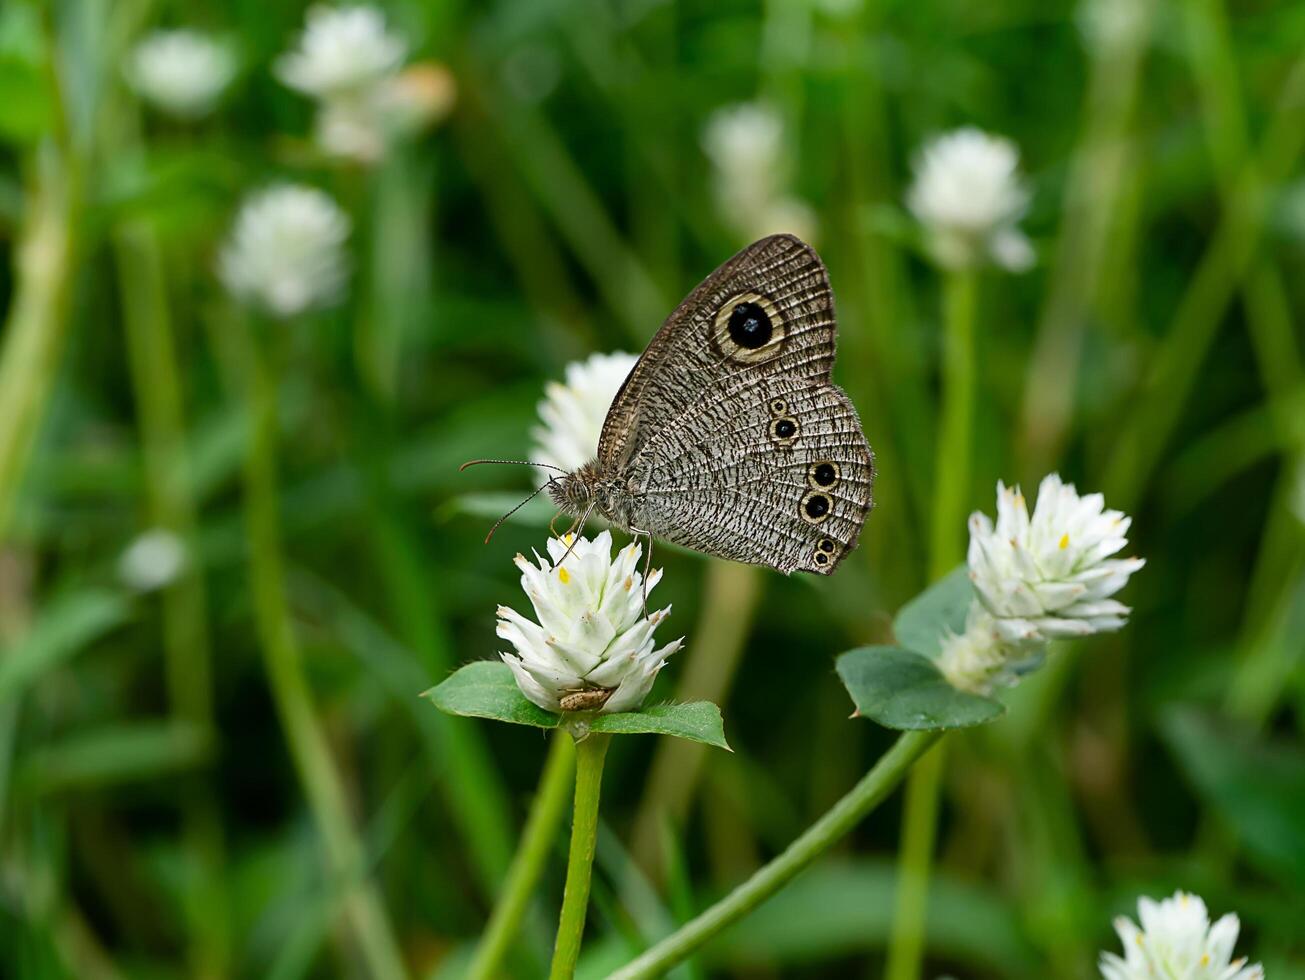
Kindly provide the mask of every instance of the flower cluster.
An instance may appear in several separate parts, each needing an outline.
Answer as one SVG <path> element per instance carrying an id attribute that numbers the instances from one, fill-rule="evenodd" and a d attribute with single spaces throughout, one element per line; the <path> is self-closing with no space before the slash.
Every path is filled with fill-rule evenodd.
<path id="1" fill-rule="evenodd" d="M 1081 495 L 1053 473 L 1042 481 L 1032 516 L 1020 489 L 998 484 L 996 522 L 978 512 L 971 516 L 967 565 L 977 598 L 971 606 L 964 633 L 945 638 L 938 664 L 943 673 L 958 688 L 980 691 L 1014 682 L 1021 665 L 1053 639 L 1082 637 L 1123 627 L 1131 610 L 1112 597 L 1145 562 L 1141 558 L 1112 558 L 1126 546 L 1131 519 L 1119 511 L 1105 509 L 1102 494 Z"/>
<path id="2" fill-rule="evenodd" d="M 1017 226 L 1028 205 L 1028 194 L 1018 174 L 1018 152 L 1013 143 L 970 127 L 939 136 L 926 146 L 916 162 L 915 178 L 907 197 L 908 207 L 923 227 L 936 262 L 947 268 L 971 268 L 990 260 L 1015 273 L 1031 267 L 1034 258 L 1031 245 Z"/>
<path id="3" fill-rule="evenodd" d="M 535 564 L 518 554 L 514 562 L 522 572 L 521 585 L 531 602 L 537 622 L 505 606 L 499 606 L 497 635 L 511 644 L 516 652 L 501 654 L 526 698 L 549 711 L 634 711 L 642 704 L 665 660 L 682 646 L 683 637 L 656 649 L 652 633 L 671 611 L 669 606 L 645 616 L 644 595 L 651 592 L 661 577 L 661 570 L 652 570 L 645 585 L 637 568 L 643 548 L 633 543 L 620 550 L 613 561 L 611 534 L 605 530 L 593 539 L 549 539 L 547 560 L 535 553 Z"/>
<path id="4" fill-rule="evenodd" d="M 702 139 L 704 150 L 714 165 L 716 198 L 723 217 L 743 238 L 752 239 L 779 232 L 790 232 L 806 240 L 814 237 L 817 219 L 807 203 L 786 192 L 787 177 L 784 150 L 784 122 L 774 108 L 758 103 L 744 103 L 718 109 L 707 122 Z"/>
<path id="5" fill-rule="evenodd" d="M 281 56 L 275 68 L 282 83 L 318 101 L 317 142 L 328 154 L 371 164 L 382 158 L 391 139 L 417 130 L 445 114 L 452 105 L 455 90 L 451 74 L 440 65 L 422 64 L 403 69 L 408 47 L 402 38 L 391 32 L 381 11 L 373 6 L 313 7 L 308 11 L 306 25 L 294 49 Z"/>
<path id="6" fill-rule="evenodd" d="M 237 66 L 235 55 L 229 46 L 203 33 L 185 29 L 155 31 L 137 43 L 130 53 L 124 71 L 128 83 L 140 97 L 162 111 L 180 118 L 197 118 L 211 111 L 235 75 Z"/>
<path id="7" fill-rule="evenodd" d="M 1127 917 L 1119 916 L 1114 924 L 1124 948 L 1124 958 L 1109 952 L 1101 954 L 1100 970 L 1104 980 L 1168 980 L 1175 977 L 1184 980 L 1263 980 L 1264 972 L 1260 965 L 1247 965 L 1247 958 L 1231 959 L 1240 928 L 1238 917 L 1230 912 L 1211 925 L 1205 902 L 1199 897 L 1179 890 L 1170 898 L 1157 902 L 1146 897 L 1140 898 L 1138 904 L 1140 927 Z"/>
<path id="8" fill-rule="evenodd" d="M 166 587 L 176 581 L 187 568 L 188 556 L 184 543 L 177 535 L 166 529 L 156 528 L 143 533 L 133 540 L 120 556 L 118 566 L 119 577 L 126 586 L 140 592 L 149 592 Z"/>
<path id="9" fill-rule="evenodd" d="M 343 245 L 350 232 L 350 219 L 327 194 L 314 188 L 295 185 L 278 185 L 253 194 L 241 209 L 219 261 L 219 273 L 231 294 L 272 316 L 284 318 L 333 303 L 340 295 L 349 269 Z"/>
<path id="10" fill-rule="evenodd" d="M 623 352 L 595 354 L 582 361 L 572 362 L 565 368 L 565 382 L 550 382 L 545 388 L 545 396 L 538 406 L 538 413 L 542 424 L 531 431 L 536 445 L 531 456 L 533 462 L 574 470 L 595 457 L 603 424 L 612 402 L 637 360 L 636 356 Z"/>

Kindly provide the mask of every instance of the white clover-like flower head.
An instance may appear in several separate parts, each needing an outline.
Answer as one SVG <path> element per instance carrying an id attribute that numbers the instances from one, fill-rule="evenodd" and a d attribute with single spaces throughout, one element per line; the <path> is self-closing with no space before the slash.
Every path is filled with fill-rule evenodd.
<path id="1" fill-rule="evenodd" d="M 138 42 L 129 54 L 125 68 L 127 81 L 139 96 L 164 112 L 183 118 L 197 118 L 211 111 L 235 75 L 237 67 L 236 57 L 229 45 L 198 31 L 186 29 L 156 31 Z"/>
<path id="2" fill-rule="evenodd" d="M 967 268 L 990 260 L 1011 271 L 1022 271 L 1031 265 L 1034 257 L 1031 245 L 1016 225 L 1027 208 L 1029 195 L 1018 173 L 1018 151 L 1012 142 L 972 128 L 965 128 L 942 135 L 925 146 L 916 163 L 915 178 L 907 197 L 907 205 L 924 228 L 935 259 L 947 268 Z"/>
<path id="3" fill-rule="evenodd" d="M 184 543 L 177 535 L 165 529 L 156 528 L 143 533 L 133 540 L 120 556 L 118 564 L 119 579 L 130 588 L 142 592 L 154 591 L 169 585 L 179 577 L 187 565 L 187 553 Z"/>
<path id="4" fill-rule="evenodd" d="M 456 91 L 452 74 L 442 66 L 432 63 L 423 63 L 386 78 L 366 89 L 324 100 L 319 106 L 316 124 L 316 142 L 327 154 L 365 164 L 373 164 L 380 160 L 394 140 L 412 135 L 446 115 L 452 107 Z"/>
<path id="5" fill-rule="evenodd" d="M 512 644 L 516 653 L 501 653 L 526 698 L 548 711 L 591 710 L 618 712 L 635 710 L 642 704 L 665 660 L 682 646 L 683 637 L 656 649 L 652 633 L 670 613 L 670 606 L 644 616 L 644 584 L 638 569 L 642 548 L 633 542 L 611 557 L 611 532 L 604 531 L 592 539 L 549 539 L 547 560 L 535 553 L 535 564 L 518 554 L 514 562 L 522 572 L 521 583 L 534 608 L 534 621 L 505 606 L 498 607 L 497 635 Z M 645 591 L 650 594 L 661 577 L 661 569 L 651 571 Z"/>
<path id="6" fill-rule="evenodd" d="M 969 573 L 980 601 L 994 618 L 996 629 L 1010 642 L 1080 637 L 1123 627 L 1131 609 L 1111 597 L 1125 585 L 1132 573 L 1145 565 L 1142 558 L 1112 558 L 1126 546 L 1131 519 L 1119 511 L 1106 509 L 1101 493 L 1080 496 L 1073 485 L 1064 484 L 1056 473 L 1043 478 L 1031 518 L 1021 490 L 998 484 L 997 523 L 978 511 L 970 517 Z"/>
<path id="7" fill-rule="evenodd" d="M 276 65 L 276 73 L 283 83 L 312 97 L 323 99 L 359 92 L 398 70 L 406 54 L 406 43 L 388 30 L 383 13 L 375 6 L 359 5 L 338 7 L 314 6 L 308 10 L 306 24 L 295 49 L 281 56 Z"/>
<path id="8" fill-rule="evenodd" d="M 243 205 L 219 261 L 219 273 L 230 293 L 273 316 L 285 318 L 334 302 L 340 295 L 349 269 L 344 244 L 350 232 L 350 220 L 328 194 L 314 188 L 296 185 L 278 185 L 253 194 Z"/>
<path id="9" fill-rule="evenodd" d="M 1029 664 L 1040 662 L 1039 654 L 1050 640 L 1081 637 L 1122 628 L 1132 610 L 1112 597 L 1144 563 L 1143 558 L 1112 558 L 1126 546 L 1131 519 L 1118 511 L 1105 509 L 1102 494 L 1080 495 L 1055 474 L 1043 478 L 1032 517 L 1022 492 L 998 482 L 996 523 L 979 511 L 971 515 L 967 566 L 976 596 L 962 634 L 945 636 L 936 665 L 955 687 L 981 692 L 1014 683 Z"/>
<path id="10" fill-rule="evenodd" d="M 536 444 L 530 458 L 537 463 L 548 464 L 572 471 L 594 458 L 603 425 L 612 402 L 637 360 L 635 355 L 622 352 L 592 354 L 588 359 L 569 363 L 565 370 L 565 382 L 549 382 L 545 388 L 545 396 L 537 408 L 541 424 L 531 431 Z"/>
<path id="11" fill-rule="evenodd" d="M 1158 902 L 1146 897 L 1138 899 L 1140 927 L 1124 915 L 1116 919 L 1114 925 L 1124 947 L 1124 958 L 1108 952 L 1102 954 L 1099 966 L 1104 980 L 1263 980 L 1264 970 L 1257 964 L 1248 966 L 1246 958 L 1231 959 L 1239 930 L 1239 919 L 1230 912 L 1211 925 L 1205 902 L 1199 897 L 1179 890 L 1172 897 Z"/>
<path id="12" fill-rule="evenodd" d="M 726 173 L 737 175 L 760 173 L 770 177 L 780 163 L 783 150 L 784 124 L 779 114 L 769 105 L 753 102 L 726 106 L 716 110 L 709 118 L 704 128 L 702 139 L 703 149 L 716 167 Z"/>

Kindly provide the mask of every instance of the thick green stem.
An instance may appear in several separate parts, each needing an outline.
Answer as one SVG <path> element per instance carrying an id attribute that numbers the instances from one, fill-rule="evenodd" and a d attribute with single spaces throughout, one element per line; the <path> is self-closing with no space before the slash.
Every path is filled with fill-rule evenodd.
<path id="1" fill-rule="evenodd" d="M 576 741 L 576 773 L 572 831 L 565 888 L 549 980 L 568 980 L 573 976 L 580 950 L 584 930 L 597 837 L 598 811 L 604 762 L 611 735 L 587 734 Z"/>
<path id="2" fill-rule="evenodd" d="M 513 859 L 504 884 L 466 976 L 467 980 L 489 980 L 496 975 L 499 965 L 513 942 L 546 862 L 562 818 L 575 767 L 574 742 L 567 736 L 559 733 L 554 736 L 539 787 L 516 854 Z"/>
<path id="3" fill-rule="evenodd" d="M 942 736 L 937 732 L 912 732 L 903 735 L 860 782 L 780 854 L 728 895 L 611 976 L 608 980 L 632 980 L 661 976 L 727 927 L 750 912 L 774 894 L 850 831 L 888 795 L 920 756 Z"/>
<path id="4" fill-rule="evenodd" d="M 277 379 L 272 365 L 259 354 L 258 337 L 251 346 L 251 415 L 253 426 L 245 464 L 245 506 L 251 582 L 257 627 L 272 695 L 303 787 L 322 838 L 333 880 L 345 892 L 345 908 L 372 977 L 401 979 L 406 975 L 399 950 L 378 893 L 364 876 L 362 847 L 351 823 L 344 788 L 314 710 L 311 693 L 293 628 L 285 590 L 284 563 L 281 551 L 277 493 Z"/>
<path id="5" fill-rule="evenodd" d="M 944 332 L 942 378 L 942 408 L 937 446 L 930 574 L 932 581 L 943 577 L 964 558 L 963 539 L 971 473 L 971 437 L 975 381 L 974 328 L 977 286 L 976 272 L 967 268 L 949 272 L 944 284 Z M 900 848 L 897 902 L 888 953 L 887 977 L 891 980 L 913 980 L 918 976 L 924 950 L 930 869 L 934 845 L 943 765 L 943 754 L 938 751 L 915 768 L 908 782 Z"/>

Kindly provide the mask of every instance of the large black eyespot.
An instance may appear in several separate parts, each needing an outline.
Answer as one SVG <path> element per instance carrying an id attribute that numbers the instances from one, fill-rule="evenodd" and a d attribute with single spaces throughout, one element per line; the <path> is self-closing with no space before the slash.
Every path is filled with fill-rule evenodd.
<path id="1" fill-rule="evenodd" d="M 818 551 L 830 554 L 834 552 L 836 546 L 834 541 L 829 538 L 821 538 L 817 544 Z"/>
<path id="2" fill-rule="evenodd" d="M 828 564 L 830 560 L 829 554 L 819 551 L 814 555 L 814 562 L 818 565 L 823 566 Z"/>
<path id="3" fill-rule="evenodd" d="M 789 417 L 782 417 L 773 420 L 770 425 L 770 434 L 777 441 L 786 444 L 792 442 L 797 436 L 799 432 L 799 427 L 796 419 Z"/>
<path id="4" fill-rule="evenodd" d="M 827 518 L 832 508 L 832 500 L 827 494 L 816 492 L 809 492 L 803 499 L 801 505 L 802 512 L 805 519 L 812 523 L 819 523 Z"/>
<path id="5" fill-rule="evenodd" d="M 728 321 L 728 329 L 731 339 L 741 347 L 750 350 L 756 350 L 769 342 L 773 334 L 772 322 L 766 311 L 757 303 L 745 301 L 734 306 Z"/>
<path id="6" fill-rule="evenodd" d="M 838 481 L 840 474 L 837 464 L 825 461 L 813 464 L 808 471 L 808 478 L 813 485 L 825 488 L 832 487 Z"/>

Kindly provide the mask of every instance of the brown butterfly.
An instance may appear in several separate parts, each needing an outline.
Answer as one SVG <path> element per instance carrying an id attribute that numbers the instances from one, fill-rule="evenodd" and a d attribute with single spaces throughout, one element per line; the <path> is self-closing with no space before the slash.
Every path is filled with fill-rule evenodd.
<path id="1" fill-rule="evenodd" d="M 834 303 L 826 269 L 814 249 L 792 235 L 774 235 L 751 244 L 712 273 L 669 316 L 632 369 L 608 411 L 595 459 L 545 484 L 556 505 L 577 520 L 577 534 L 593 511 L 632 534 L 659 538 L 718 557 L 791 571 L 830 573 L 854 547 L 873 501 L 874 460 L 849 397 L 829 380 L 835 353 Z"/>

